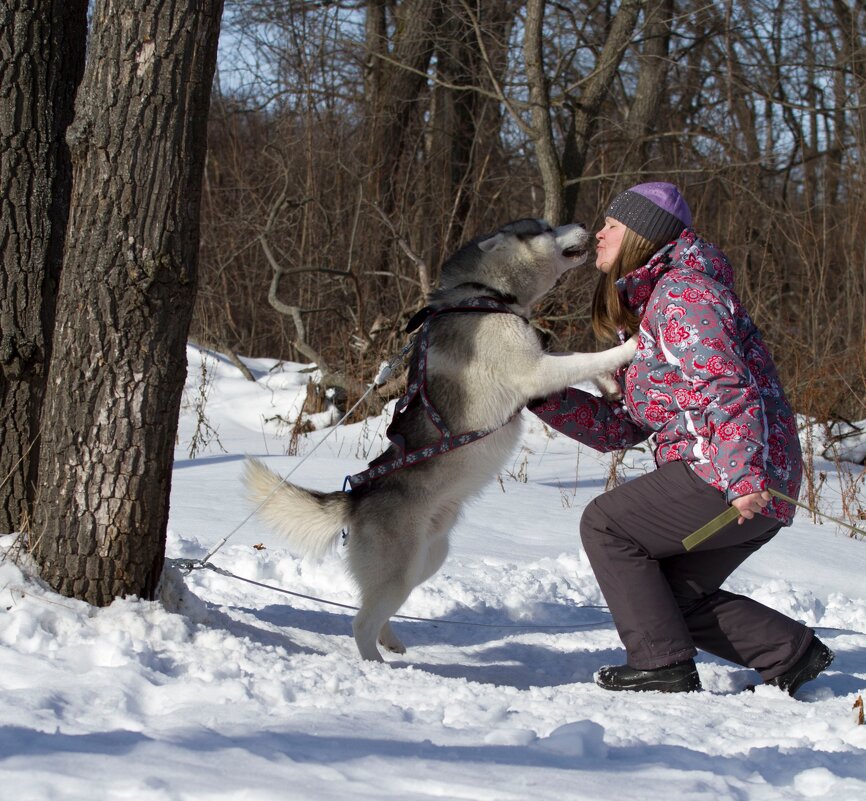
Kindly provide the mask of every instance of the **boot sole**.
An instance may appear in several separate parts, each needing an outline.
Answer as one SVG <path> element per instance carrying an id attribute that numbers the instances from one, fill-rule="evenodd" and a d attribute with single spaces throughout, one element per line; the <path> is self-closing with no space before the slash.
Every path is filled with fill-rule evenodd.
<path id="1" fill-rule="evenodd" d="M 697 692 L 703 690 L 698 676 L 690 676 L 672 681 L 668 681 L 648 679 L 631 684 L 608 685 L 597 679 L 596 684 L 603 689 L 611 691 L 627 691 L 638 692 L 653 691 L 667 693 L 678 693 Z"/>

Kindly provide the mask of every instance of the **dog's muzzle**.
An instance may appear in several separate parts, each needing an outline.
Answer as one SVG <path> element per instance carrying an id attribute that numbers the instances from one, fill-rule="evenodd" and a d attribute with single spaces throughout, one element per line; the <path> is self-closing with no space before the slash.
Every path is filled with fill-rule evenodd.
<path id="1" fill-rule="evenodd" d="M 562 255 L 567 258 L 576 260 L 584 258 L 587 256 L 588 250 L 584 247 L 570 247 L 562 250 Z"/>

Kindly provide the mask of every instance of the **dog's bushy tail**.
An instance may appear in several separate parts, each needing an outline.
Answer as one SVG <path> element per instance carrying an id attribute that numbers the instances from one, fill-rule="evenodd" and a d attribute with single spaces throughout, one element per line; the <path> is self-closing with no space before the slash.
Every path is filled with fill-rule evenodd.
<path id="1" fill-rule="evenodd" d="M 341 529 L 347 525 L 350 508 L 350 495 L 344 492 L 323 493 L 302 488 L 284 481 L 256 459 L 247 459 L 243 478 L 249 498 L 254 504 L 261 505 L 257 512 L 258 516 L 286 541 L 290 548 L 301 556 L 321 557 L 331 549 L 340 533 Z"/>

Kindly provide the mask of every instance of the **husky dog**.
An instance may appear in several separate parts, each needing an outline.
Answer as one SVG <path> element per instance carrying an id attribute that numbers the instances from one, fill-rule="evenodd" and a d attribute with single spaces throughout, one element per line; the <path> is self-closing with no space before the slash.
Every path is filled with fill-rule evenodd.
<path id="1" fill-rule="evenodd" d="M 405 648 L 388 623 L 414 588 L 437 572 L 449 551 L 449 534 L 467 501 L 481 491 L 504 467 L 521 437 L 520 411 L 528 402 L 582 381 L 610 373 L 630 361 L 635 351 L 634 341 L 597 353 L 545 354 L 536 332 L 526 319 L 533 304 L 552 288 L 562 273 L 586 262 L 589 235 L 579 224 L 552 228 L 544 221 L 528 219 L 510 222 L 491 235 L 479 237 L 462 248 L 442 266 L 441 287 L 429 294 L 427 312 L 433 315 L 426 333 L 426 396 L 450 432 L 476 432 L 480 438 L 430 459 L 423 459 L 344 492 L 320 493 L 289 484 L 255 460 L 247 460 L 245 479 L 251 501 L 262 505 L 259 513 L 300 555 L 323 556 L 339 539 L 342 528 L 348 529 L 348 567 L 360 590 L 361 604 L 352 626 L 357 646 L 363 659 L 382 661 L 376 640 L 389 651 L 405 654 Z M 389 432 L 393 445 L 370 465 L 383 463 L 411 450 L 418 451 L 442 439 L 442 426 L 434 425 L 434 416 L 421 403 L 396 410 Z M 501 309 L 487 313 L 477 310 L 443 312 L 481 297 L 498 301 Z"/>

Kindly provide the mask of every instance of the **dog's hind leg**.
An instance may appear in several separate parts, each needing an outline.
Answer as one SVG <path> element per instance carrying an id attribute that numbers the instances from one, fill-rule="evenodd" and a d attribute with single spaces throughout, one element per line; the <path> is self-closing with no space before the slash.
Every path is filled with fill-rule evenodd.
<path id="1" fill-rule="evenodd" d="M 406 654 L 406 647 L 400 639 L 394 632 L 389 622 L 386 622 L 379 631 L 378 642 L 387 650 L 394 653 L 402 654 Z"/>
<path id="2" fill-rule="evenodd" d="M 384 661 L 376 645 L 378 634 L 385 633 L 389 641 L 383 643 L 387 649 L 405 654 L 405 648 L 400 640 L 393 633 L 388 622 L 391 616 L 399 610 L 413 588 L 400 581 L 383 583 L 376 587 L 367 589 L 363 594 L 361 606 L 353 621 L 353 631 L 357 646 L 363 659 L 375 661 Z"/>
<path id="3" fill-rule="evenodd" d="M 433 576 L 440 569 L 446 558 L 449 550 L 449 535 L 459 516 L 459 507 L 443 506 L 432 516 L 426 540 L 426 551 L 415 586 L 419 585 Z"/>
<path id="4" fill-rule="evenodd" d="M 382 661 L 377 645 L 377 639 L 382 632 L 385 647 L 402 653 L 403 645 L 387 625 L 389 618 L 398 611 L 415 585 L 411 580 L 412 564 L 416 561 L 420 535 L 411 525 L 399 528 L 387 517 L 389 510 L 380 499 L 376 509 L 364 517 L 356 518 L 354 530 L 350 531 L 348 543 L 348 567 L 359 588 L 361 599 L 360 608 L 353 621 L 353 631 L 359 651 L 363 659 Z"/>
<path id="5" fill-rule="evenodd" d="M 413 568 L 408 575 L 412 588 L 418 586 L 438 572 L 445 560 L 449 550 L 449 534 L 459 516 L 459 508 L 447 506 L 438 510 L 431 518 L 424 544 L 418 550 Z M 379 633 L 378 642 L 390 651 L 402 654 L 406 652 L 405 646 L 393 631 L 389 622 L 385 622 Z"/>
<path id="6" fill-rule="evenodd" d="M 449 548 L 448 534 L 456 517 L 455 513 L 445 528 L 440 528 L 429 535 L 429 539 L 425 554 L 419 555 L 425 557 L 419 562 L 420 571 L 413 583 L 413 589 L 434 575 L 440 568 L 446 559 Z M 405 645 L 394 632 L 389 622 L 385 622 L 379 633 L 378 642 L 389 651 L 401 654 L 406 654 Z"/>
<path id="7" fill-rule="evenodd" d="M 353 632 L 362 658 L 378 661 L 382 659 L 376 644 L 378 640 L 386 649 L 399 653 L 405 653 L 405 648 L 388 621 L 400 608 L 414 588 L 434 574 L 441 566 L 448 553 L 448 534 L 457 517 L 457 510 L 448 505 L 436 511 L 420 529 L 413 527 L 394 529 L 379 521 L 368 529 L 363 522 L 349 538 L 349 559 L 351 571 L 361 590 L 361 607 L 353 622 Z"/>

